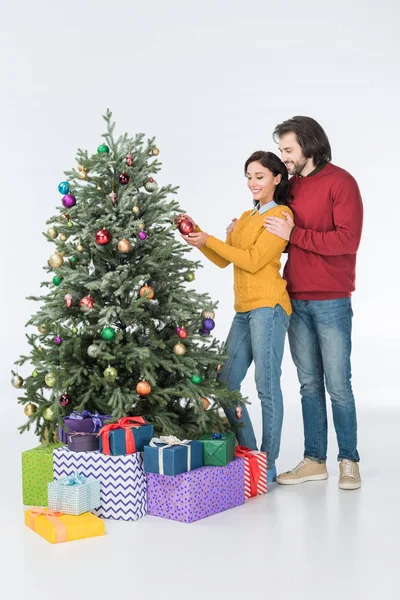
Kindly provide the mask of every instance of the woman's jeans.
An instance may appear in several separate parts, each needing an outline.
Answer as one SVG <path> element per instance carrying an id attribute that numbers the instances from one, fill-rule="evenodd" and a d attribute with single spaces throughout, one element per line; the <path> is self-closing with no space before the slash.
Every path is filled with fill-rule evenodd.
<path id="1" fill-rule="evenodd" d="M 267 452 L 268 469 L 272 469 L 279 454 L 283 415 L 283 401 L 280 383 L 281 373 L 281 365 L 284 349 L 285 338 L 290 318 L 278 304 L 275 308 L 264 307 L 241 313 L 236 313 L 227 339 L 225 353 L 229 357 L 220 374 L 219 379 L 226 382 L 229 390 L 234 391 L 240 390 L 241 384 L 253 359 L 255 366 L 255 382 L 262 409 L 262 441 L 261 450 Z M 253 450 L 257 450 L 257 444 L 253 428 L 247 408 L 243 406 L 242 417 L 238 419 L 235 412 L 236 405 L 224 411 L 231 425 L 244 424 L 237 431 L 237 437 L 240 444 L 248 447 Z"/>
<path id="2" fill-rule="evenodd" d="M 297 369 L 301 392 L 305 445 L 304 456 L 319 461 L 325 461 L 327 456 L 327 413 L 325 393 L 325 385 L 331 399 L 334 425 L 339 449 L 338 460 L 347 459 L 358 462 L 359 456 L 357 449 L 357 424 L 355 403 L 351 383 L 351 365 L 350 361 L 351 349 L 352 309 L 350 297 L 323 301 L 308 301 L 292 300 L 293 311 L 289 329 L 289 340 L 292 357 Z"/>

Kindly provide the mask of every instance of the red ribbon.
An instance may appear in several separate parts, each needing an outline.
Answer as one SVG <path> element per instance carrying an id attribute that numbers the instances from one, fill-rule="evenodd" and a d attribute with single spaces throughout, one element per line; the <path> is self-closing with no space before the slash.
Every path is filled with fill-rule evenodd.
<path id="1" fill-rule="evenodd" d="M 257 487 L 261 474 L 261 473 L 256 455 L 247 447 L 243 446 L 237 446 L 235 450 L 235 455 L 238 457 L 247 458 L 249 462 L 250 475 L 250 479 L 251 495 L 252 497 L 257 495 Z"/>
<path id="2" fill-rule="evenodd" d="M 126 454 L 131 454 L 136 452 L 136 445 L 132 430 L 134 428 L 138 428 L 146 423 L 142 417 L 123 417 L 114 423 L 103 426 L 98 435 L 101 435 L 102 443 L 102 452 L 107 455 L 110 455 L 109 433 L 113 430 L 121 429 L 125 429 L 125 434 Z"/>

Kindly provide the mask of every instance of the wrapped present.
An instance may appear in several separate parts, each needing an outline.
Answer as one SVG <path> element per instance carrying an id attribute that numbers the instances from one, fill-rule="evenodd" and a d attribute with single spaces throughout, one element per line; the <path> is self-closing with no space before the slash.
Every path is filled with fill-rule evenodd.
<path id="1" fill-rule="evenodd" d="M 230 432 L 220 434 L 222 433 L 207 434 L 201 437 L 200 440 L 203 445 L 203 461 L 205 466 L 226 466 L 231 461 L 232 461 L 235 455 L 235 434 Z"/>
<path id="2" fill-rule="evenodd" d="M 22 452 L 22 470 L 23 504 L 35 506 L 47 506 L 48 498 L 48 483 L 53 481 L 53 450 L 62 447 L 64 444 L 45 444 L 29 450 Z"/>
<path id="3" fill-rule="evenodd" d="M 147 490 L 145 474 L 143 468 L 143 454 L 139 453 L 123 456 L 116 456 L 104 455 L 98 451 L 76 453 L 71 451 L 66 447 L 55 450 L 54 455 L 54 476 L 56 480 L 63 477 L 73 475 L 76 471 L 87 477 L 92 477 L 100 482 L 100 506 L 92 512 L 101 518 L 131 521 L 144 517 L 147 511 Z"/>
<path id="4" fill-rule="evenodd" d="M 66 515 L 61 512 L 56 512 L 41 508 L 32 508 L 29 510 L 25 511 L 25 524 L 39 535 L 51 543 L 59 543 L 104 535 L 104 523 L 101 519 L 90 513 L 85 513 L 78 516 L 70 515 Z"/>
<path id="5" fill-rule="evenodd" d="M 108 420 L 109 421 L 113 418 L 109 415 L 101 415 L 96 412 L 94 414 L 87 410 L 84 410 L 80 413 L 73 411 L 70 415 L 63 418 L 63 422 L 67 432 L 59 425 L 59 440 L 67 445 L 68 439 L 68 433 L 75 432 L 98 433 Z"/>
<path id="6" fill-rule="evenodd" d="M 244 459 L 244 475 L 245 497 L 248 498 L 263 494 L 267 492 L 267 454 L 264 452 L 253 451 L 244 446 L 237 446 L 235 450 L 235 455 Z"/>
<path id="7" fill-rule="evenodd" d="M 168 519 L 189 523 L 235 507 L 245 503 L 243 479 L 244 479 L 244 459 L 235 457 L 226 467 L 204 467 L 172 477 L 153 473 L 147 473 L 148 491 L 148 514 Z"/>
<path id="8" fill-rule="evenodd" d="M 142 417 L 125 417 L 120 419 L 115 423 L 105 425 L 101 430 L 99 434 L 100 443 L 99 448 L 102 453 L 109 455 L 121 455 L 130 454 L 143 451 L 144 446 L 148 445 L 153 437 L 154 433 L 153 425 L 146 423 Z"/>
<path id="9" fill-rule="evenodd" d="M 53 511 L 60 511 L 66 514 L 73 515 L 79 515 L 100 507 L 100 482 L 92 477 L 88 478 L 76 472 L 74 475 L 63 477 L 48 484 L 48 508 Z"/>
<path id="10" fill-rule="evenodd" d="M 172 476 L 195 469 L 203 466 L 203 451 L 201 442 L 198 441 L 180 440 L 174 436 L 162 436 L 159 438 L 153 438 L 148 446 L 144 447 L 144 468 L 145 472 L 157 473 Z"/>
<path id="11" fill-rule="evenodd" d="M 75 452 L 81 452 L 94 451 L 99 450 L 99 439 L 97 433 L 92 433 L 77 432 L 73 433 L 69 433 L 67 436 L 67 444 L 69 449 Z"/>

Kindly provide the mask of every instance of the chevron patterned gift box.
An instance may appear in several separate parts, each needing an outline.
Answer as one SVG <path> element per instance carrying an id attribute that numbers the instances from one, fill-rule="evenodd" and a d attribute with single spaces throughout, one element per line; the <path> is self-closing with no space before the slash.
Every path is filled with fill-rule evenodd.
<path id="1" fill-rule="evenodd" d="M 54 478 L 59 479 L 66 476 L 72 476 L 77 472 L 87 477 L 92 477 L 100 481 L 100 507 L 92 512 L 97 516 L 107 519 L 113 519 L 130 521 L 139 519 L 147 514 L 147 492 L 146 479 L 143 467 L 143 457 L 141 453 L 114 456 L 102 454 L 98 451 L 84 452 L 73 452 L 66 447 L 54 450 Z"/>

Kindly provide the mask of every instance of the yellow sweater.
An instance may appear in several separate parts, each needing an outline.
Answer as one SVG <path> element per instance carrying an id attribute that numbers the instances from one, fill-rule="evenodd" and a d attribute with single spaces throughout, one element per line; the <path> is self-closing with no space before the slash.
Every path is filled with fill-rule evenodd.
<path id="1" fill-rule="evenodd" d="M 291 210 L 286 206 L 276 206 L 260 215 L 258 211 L 253 214 L 253 210 L 246 211 L 239 219 L 234 230 L 224 242 L 210 235 L 204 247 L 200 249 L 205 256 L 219 267 L 224 268 L 230 263 L 234 263 L 234 290 L 235 302 L 234 307 L 237 312 L 244 312 L 263 307 L 274 307 L 279 304 L 289 316 L 292 312 L 290 300 L 286 287 L 286 282 L 280 275 L 280 257 L 287 244 L 286 241 L 269 232 L 264 228 L 263 223 L 267 215 L 282 217 L 282 209 L 292 215 Z"/>

